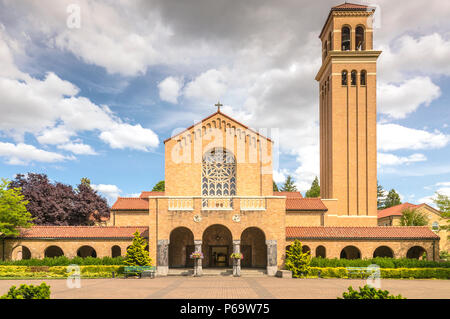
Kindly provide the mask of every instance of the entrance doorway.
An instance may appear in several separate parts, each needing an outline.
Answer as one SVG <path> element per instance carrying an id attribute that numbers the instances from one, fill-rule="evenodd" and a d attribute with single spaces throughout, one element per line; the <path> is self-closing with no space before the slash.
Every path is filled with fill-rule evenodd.
<path id="1" fill-rule="evenodd" d="M 209 257 L 210 263 L 209 267 L 228 267 L 228 246 L 210 246 L 210 259 Z"/>
<path id="2" fill-rule="evenodd" d="M 202 249 L 204 257 L 202 264 L 205 267 L 227 267 L 231 265 L 230 255 L 233 249 L 232 240 L 232 235 L 229 229 L 223 225 L 216 224 L 208 227 L 205 230 L 202 237 Z"/>

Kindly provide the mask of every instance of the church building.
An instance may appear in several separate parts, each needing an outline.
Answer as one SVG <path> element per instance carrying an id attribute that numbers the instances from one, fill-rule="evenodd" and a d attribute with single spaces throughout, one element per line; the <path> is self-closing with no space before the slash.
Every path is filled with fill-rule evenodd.
<path id="1" fill-rule="evenodd" d="M 232 265 L 230 257 L 231 252 L 241 252 L 244 256 L 240 266 L 264 269 L 268 276 L 284 267 L 286 249 L 298 238 L 313 257 L 340 258 L 371 258 L 377 256 L 419 258 L 426 254 L 427 260 L 439 260 L 439 237 L 428 227 L 378 226 L 377 213 L 376 79 L 377 73 L 377 60 L 381 52 L 374 50 L 372 21 L 375 9 L 367 6 L 345 3 L 331 9 L 319 36 L 322 46 L 322 64 L 316 76 L 319 90 L 320 136 L 320 198 L 303 198 L 299 192 L 274 192 L 272 171 L 274 141 L 223 113 L 218 102 L 218 111 L 179 133 L 165 140 L 165 192 L 143 191 L 138 198 L 118 198 L 112 207 L 110 218 L 106 226 L 78 227 L 39 226 L 22 230 L 21 237 L 7 240 L 3 253 L 9 258 L 41 258 L 45 256 L 124 256 L 136 229 L 148 239 L 150 256 L 156 266 L 159 275 L 168 275 L 171 269 L 193 267 L 193 262 L 189 255 L 195 251 L 203 251 L 202 267 L 228 267 Z"/>

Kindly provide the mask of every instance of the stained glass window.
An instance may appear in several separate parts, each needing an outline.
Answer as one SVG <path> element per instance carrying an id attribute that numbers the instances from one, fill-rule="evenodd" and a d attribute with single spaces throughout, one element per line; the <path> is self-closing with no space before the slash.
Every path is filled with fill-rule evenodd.
<path id="1" fill-rule="evenodd" d="M 232 153 L 221 148 L 214 148 L 206 153 L 204 156 L 202 166 L 202 196 L 236 196 L 236 166 L 235 159 Z"/>

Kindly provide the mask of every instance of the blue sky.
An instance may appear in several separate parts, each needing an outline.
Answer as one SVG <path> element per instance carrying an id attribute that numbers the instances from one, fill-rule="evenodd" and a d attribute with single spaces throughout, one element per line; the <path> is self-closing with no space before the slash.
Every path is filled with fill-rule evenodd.
<path id="1" fill-rule="evenodd" d="M 177 129 L 186 127 L 214 112 L 214 104 L 220 99 L 225 113 L 254 128 L 273 128 L 279 131 L 280 164 L 274 172 L 274 179 L 280 183 L 289 174 L 293 175 L 303 194 L 319 171 L 318 108 L 318 89 L 314 77 L 320 66 L 321 48 L 318 36 L 331 6 L 342 3 L 338 1 L 250 1 L 235 3 L 223 0 L 209 1 L 199 0 L 186 2 L 157 0 L 113 3 L 106 1 L 0 1 L 0 176 L 12 179 L 16 173 L 44 172 L 53 180 L 75 185 L 83 177 L 89 177 L 96 188 L 112 203 L 117 196 L 134 196 L 143 190 L 147 190 L 164 177 L 164 141 Z M 378 179 L 385 189 L 395 188 L 406 202 L 430 202 L 435 190 L 450 195 L 450 112 L 448 107 L 450 100 L 450 4 L 440 1 L 371 1 L 377 8 L 377 24 L 375 30 L 375 48 L 383 51 L 378 63 Z"/>

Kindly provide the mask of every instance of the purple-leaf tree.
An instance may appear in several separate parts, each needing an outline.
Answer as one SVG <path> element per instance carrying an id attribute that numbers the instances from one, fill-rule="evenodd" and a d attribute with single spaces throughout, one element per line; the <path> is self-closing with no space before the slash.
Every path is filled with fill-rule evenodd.
<path id="1" fill-rule="evenodd" d="M 10 184 L 10 188 L 17 187 L 21 187 L 23 195 L 28 202 L 27 209 L 34 218 L 33 223 L 37 225 L 91 225 L 95 221 L 100 221 L 102 218 L 109 217 L 109 208 L 105 198 L 101 197 L 96 191 L 91 188 L 89 180 L 84 177 L 76 189 L 69 185 L 57 182 L 51 183 L 45 174 L 28 173 L 28 175 L 18 174 Z"/>

